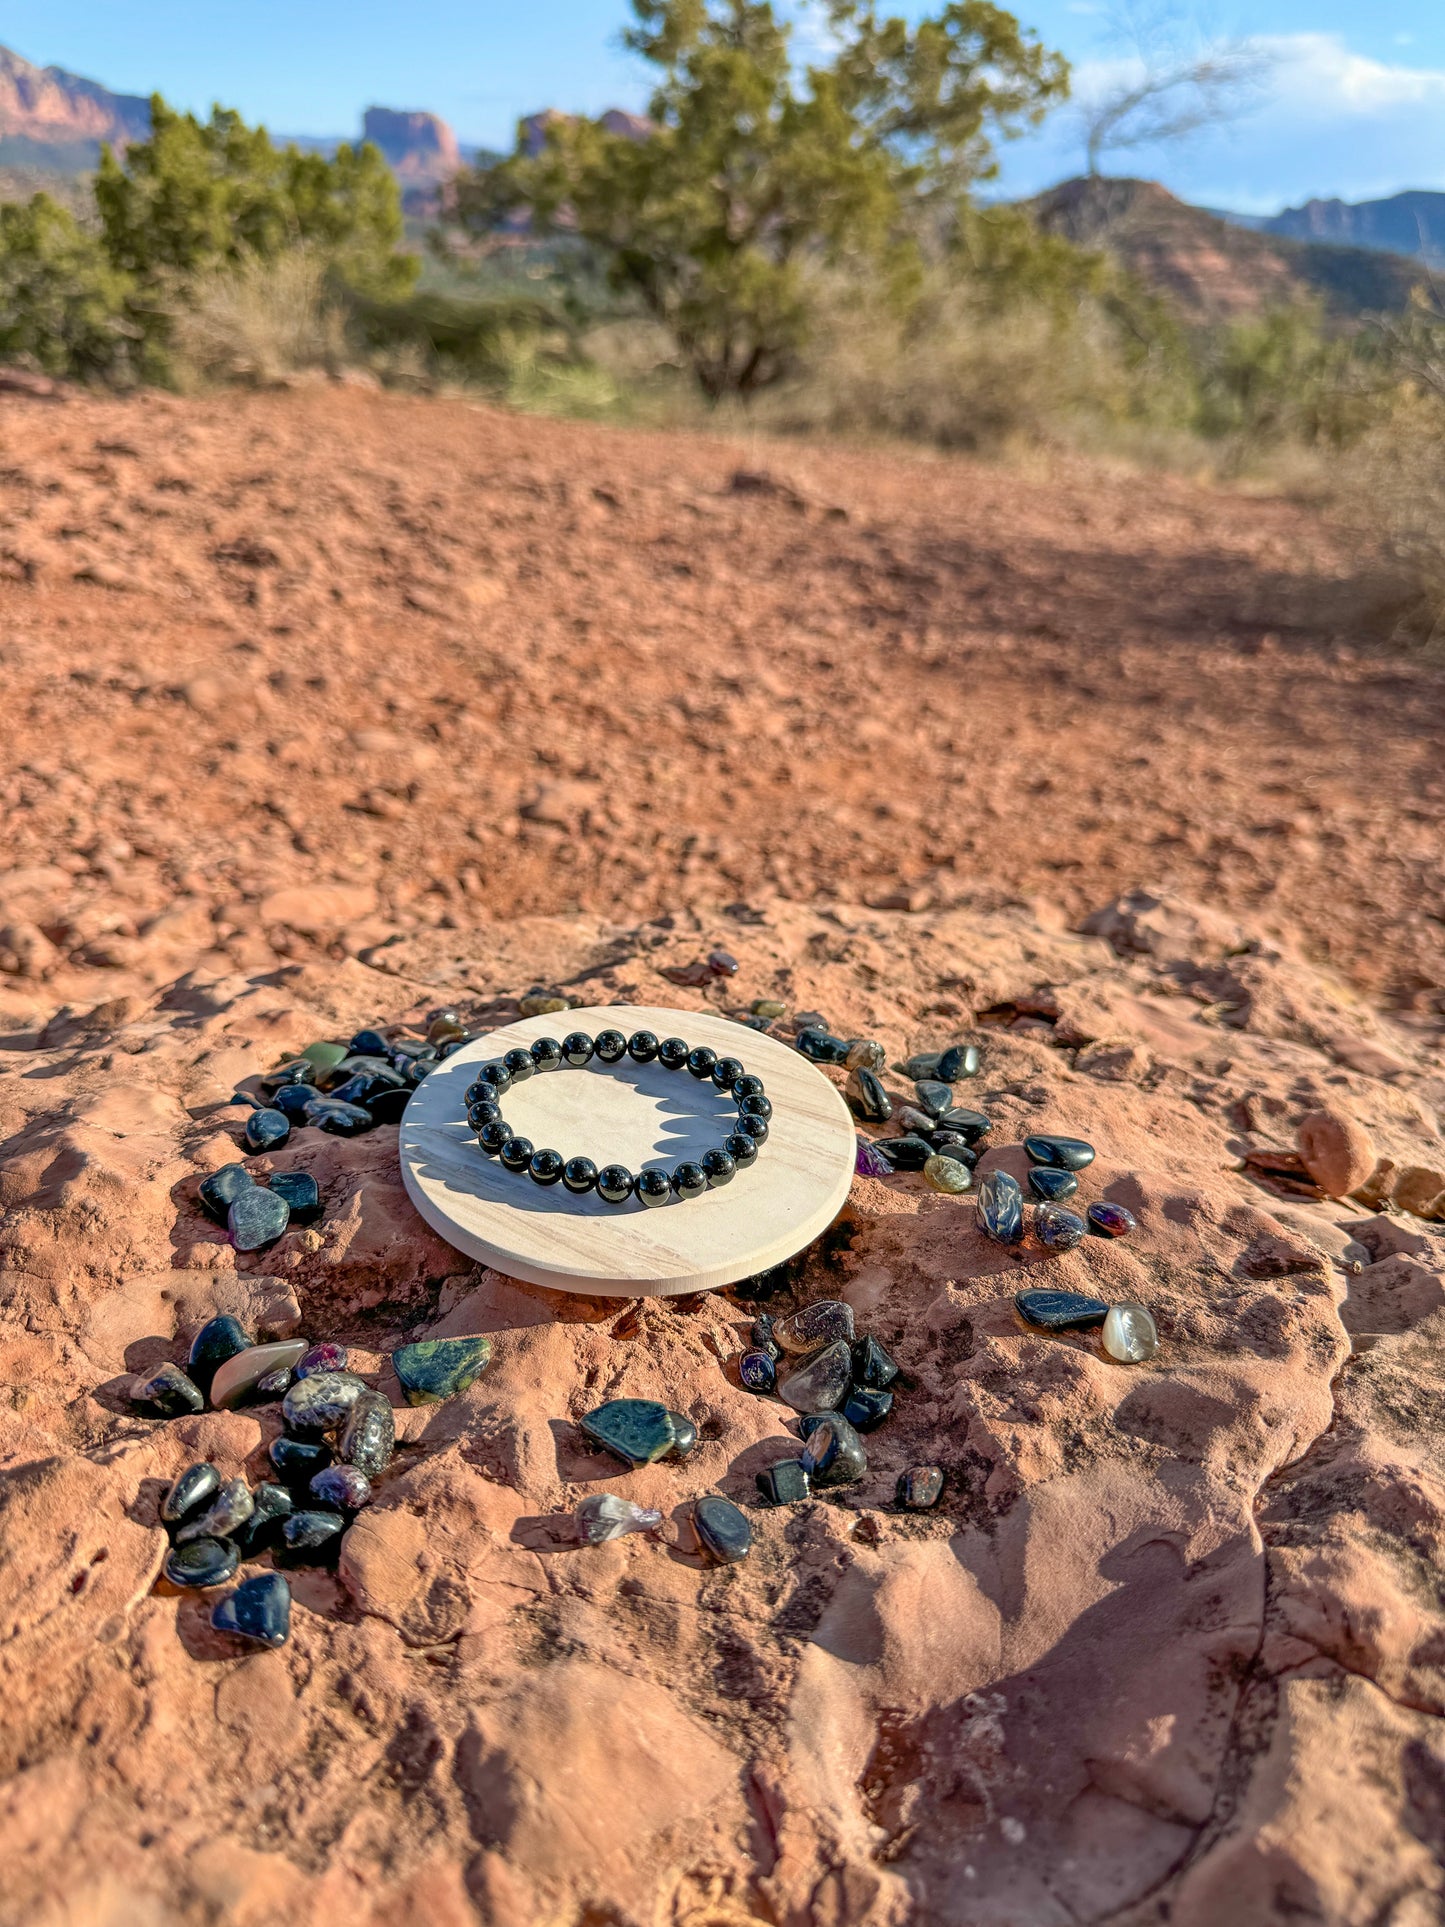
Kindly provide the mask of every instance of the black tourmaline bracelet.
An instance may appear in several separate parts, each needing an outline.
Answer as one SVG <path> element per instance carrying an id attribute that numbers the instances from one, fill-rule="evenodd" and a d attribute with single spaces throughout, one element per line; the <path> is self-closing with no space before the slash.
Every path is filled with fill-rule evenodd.
<path id="1" fill-rule="evenodd" d="M 635 1195 L 645 1207 L 694 1198 L 730 1182 L 738 1170 L 752 1164 L 768 1134 L 772 1107 L 760 1078 L 747 1073 L 739 1060 L 673 1037 L 662 1041 L 645 1029 L 627 1036 L 618 1029 L 605 1029 L 595 1038 L 574 1031 L 559 1043 L 550 1037 L 483 1063 L 465 1094 L 468 1123 L 485 1155 L 498 1157 L 505 1167 L 547 1187 L 560 1181 L 568 1191 L 581 1195 L 594 1189 L 607 1204 L 621 1206 Z M 565 1159 L 554 1149 L 536 1149 L 528 1139 L 517 1136 L 502 1117 L 499 1099 L 511 1086 L 541 1072 L 586 1065 L 593 1057 L 610 1066 L 626 1056 L 639 1063 L 659 1062 L 667 1069 L 687 1071 L 735 1098 L 739 1114 L 735 1130 L 698 1160 L 685 1160 L 670 1172 L 648 1168 L 636 1176 L 620 1163 L 598 1167 L 585 1155 Z"/>

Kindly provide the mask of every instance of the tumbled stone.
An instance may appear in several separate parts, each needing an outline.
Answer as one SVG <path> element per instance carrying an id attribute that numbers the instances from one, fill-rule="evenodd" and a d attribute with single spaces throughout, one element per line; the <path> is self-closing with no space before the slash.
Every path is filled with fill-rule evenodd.
<path id="1" fill-rule="evenodd" d="M 251 1516 L 254 1506 L 253 1496 L 244 1478 L 236 1477 L 223 1483 L 206 1509 L 196 1514 L 180 1527 L 175 1536 L 176 1544 L 186 1544 L 199 1537 L 227 1538 Z"/>
<path id="2" fill-rule="evenodd" d="M 363 1391 L 349 1411 L 340 1440 L 340 1458 L 369 1476 L 379 1475 L 391 1461 L 395 1447 L 395 1420 L 389 1401 L 379 1392 L 369 1389 Z"/>
<path id="3" fill-rule="evenodd" d="M 1144 1362 L 1157 1353 L 1160 1342 L 1155 1322 L 1150 1312 L 1141 1305 L 1126 1303 L 1110 1307 L 1104 1320 L 1101 1336 L 1104 1350 L 1116 1361 L 1130 1363 Z"/>
<path id="4" fill-rule="evenodd" d="M 852 1352 L 853 1381 L 858 1385 L 874 1389 L 885 1389 L 897 1378 L 900 1368 L 882 1344 L 870 1334 L 858 1341 Z"/>
<path id="5" fill-rule="evenodd" d="M 805 1357 L 840 1339 L 853 1340 L 855 1323 L 852 1307 L 842 1300 L 817 1300 L 774 1321 L 773 1337 L 784 1351 L 796 1357 Z"/>
<path id="6" fill-rule="evenodd" d="M 253 1346 L 231 1357 L 217 1370 L 211 1385 L 210 1400 L 215 1409 L 233 1409 L 260 1390 L 262 1381 L 277 1371 L 289 1372 L 306 1350 L 305 1339 L 293 1339 Z"/>
<path id="7" fill-rule="evenodd" d="M 282 1408 L 283 1421 L 288 1429 L 304 1435 L 328 1432 L 342 1426 L 359 1396 L 368 1389 L 360 1378 L 348 1372 L 321 1372 L 296 1381 L 287 1393 Z"/>
<path id="8" fill-rule="evenodd" d="M 169 1525 L 180 1522 L 218 1491 L 221 1483 L 219 1473 L 213 1464 L 202 1462 L 190 1466 L 177 1477 L 160 1503 L 159 1516 L 162 1522 Z"/>
<path id="9" fill-rule="evenodd" d="M 764 998 L 755 1000 L 750 1007 L 752 1014 L 770 1022 L 780 1020 L 787 1015 L 787 1004 L 777 1000 Z"/>
<path id="10" fill-rule="evenodd" d="M 756 1485 L 766 1501 L 776 1506 L 799 1503 L 810 1497 L 811 1489 L 809 1477 L 801 1459 L 792 1459 L 777 1462 L 756 1475 Z"/>
<path id="11" fill-rule="evenodd" d="M 850 1107 L 861 1120 L 872 1122 L 886 1122 L 893 1114 L 892 1102 L 881 1081 L 873 1070 L 859 1067 L 850 1073 L 845 1088 L 845 1097 Z"/>
<path id="12" fill-rule="evenodd" d="M 327 1508 L 310 1508 L 296 1511 L 282 1521 L 279 1548 L 276 1556 L 290 1566 L 328 1563 L 337 1556 L 347 1521 L 341 1512 Z"/>
<path id="13" fill-rule="evenodd" d="M 473 1384 L 485 1369 L 492 1355 L 491 1339 L 479 1336 L 418 1341 L 399 1348 L 392 1356 L 392 1364 L 409 1404 L 413 1406 L 440 1402 L 465 1390 Z"/>
<path id="14" fill-rule="evenodd" d="M 308 1083 L 283 1085 L 273 1096 L 272 1107 L 287 1117 L 294 1125 L 305 1122 L 308 1109 L 313 1102 L 320 1101 L 322 1094 L 315 1085 Z"/>
<path id="15" fill-rule="evenodd" d="M 674 1441 L 670 1457 L 680 1461 L 686 1459 L 696 1447 L 699 1435 L 697 1425 L 688 1415 L 669 1409 L 668 1416 L 673 1425 Z"/>
<path id="16" fill-rule="evenodd" d="M 963 1165 L 971 1174 L 979 1160 L 979 1152 L 971 1147 L 959 1133 L 946 1129 L 923 1133 L 937 1153 Z"/>
<path id="17" fill-rule="evenodd" d="M 851 1348 L 847 1339 L 838 1339 L 778 1385 L 779 1395 L 797 1411 L 807 1413 L 840 1408 L 846 1396 L 852 1369 Z"/>
<path id="18" fill-rule="evenodd" d="M 821 1028 L 805 1027 L 799 1031 L 795 1040 L 795 1049 L 815 1062 L 835 1064 L 845 1064 L 849 1047 L 846 1041 L 830 1034 Z"/>
<path id="19" fill-rule="evenodd" d="M 233 1537 L 243 1560 L 255 1558 L 276 1544 L 280 1536 L 280 1522 L 294 1510 L 292 1495 L 284 1486 L 265 1480 L 252 1491 L 253 1509 L 249 1517 L 235 1530 Z"/>
<path id="20" fill-rule="evenodd" d="M 276 1149 L 285 1144 L 291 1133 L 291 1120 L 282 1112 L 269 1106 L 252 1111 L 246 1121 L 243 1136 L 246 1147 L 253 1152 L 260 1153 Z"/>
<path id="21" fill-rule="evenodd" d="M 771 1355 L 760 1350 L 752 1350 L 742 1354 L 738 1365 L 740 1383 L 749 1391 L 760 1394 L 772 1394 L 776 1389 L 777 1380 L 775 1363 Z"/>
<path id="22" fill-rule="evenodd" d="M 315 1070 L 327 1070 L 340 1066 L 350 1053 L 344 1045 L 328 1041 L 319 1041 L 307 1045 L 300 1054 Z"/>
<path id="23" fill-rule="evenodd" d="M 1102 1200 L 1088 1205 L 1086 1216 L 1089 1228 L 1099 1235 L 1110 1238 L 1120 1238 L 1138 1229 L 1137 1219 L 1126 1207 L 1108 1200 Z"/>
<path id="24" fill-rule="evenodd" d="M 881 1044 L 873 1040 L 859 1039 L 850 1042 L 845 1059 L 845 1065 L 851 1071 L 863 1069 L 876 1073 L 882 1071 L 886 1065 L 886 1053 Z"/>
<path id="25" fill-rule="evenodd" d="M 287 1229 L 290 1214 L 287 1200 L 275 1191 L 259 1186 L 253 1186 L 237 1195 L 229 1207 L 228 1224 L 233 1244 L 239 1252 L 260 1250 L 274 1243 Z"/>
<path id="26" fill-rule="evenodd" d="M 289 1634 L 291 1599 L 290 1587 L 283 1575 L 275 1572 L 263 1572 L 244 1580 L 234 1593 L 217 1603 L 211 1614 L 211 1625 L 214 1630 L 271 1648 L 278 1648 L 284 1644 Z"/>
<path id="27" fill-rule="evenodd" d="M 953 1106 L 953 1093 L 950 1086 L 935 1079 L 915 1080 L 914 1088 L 920 1108 L 932 1118 L 939 1118 Z"/>
<path id="28" fill-rule="evenodd" d="M 1081 1243 L 1086 1233 L 1085 1219 L 1061 1205 L 1041 1202 L 1035 1209 L 1033 1223 L 1034 1232 L 1040 1243 L 1050 1250 L 1061 1252 L 1073 1249 Z"/>
<path id="29" fill-rule="evenodd" d="M 893 1406 L 894 1396 L 891 1391 L 855 1386 L 849 1393 L 842 1406 L 842 1415 L 860 1434 L 872 1431 L 887 1418 Z"/>
<path id="30" fill-rule="evenodd" d="M 240 1560 L 239 1548 L 233 1543 L 209 1537 L 204 1537 L 172 1547 L 164 1562 L 163 1577 L 176 1587 L 201 1589 L 225 1583 L 234 1575 Z"/>
<path id="31" fill-rule="evenodd" d="M 631 1501 L 609 1493 L 588 1494 L 573 1512 L 574 1529 L 579 1542 L 590 1545 L 600 1545 L 635 1532 L 651 1531 L 662 1523 L 661 1511 L 642 1508 Z"/>
<path id="32" fill-rule="evenodd" d="M 308 1487 L 311 1496 L 324 1507 L 355 1511 L 370 1503 L 372 1496 L 370 1480 L 358 1466 L 348 1463 L 325 1468 L 313 1475 Z"/>
<path id="33" fill-rule="evenodd" d="M 270 1093 L 286 1085 L 312 1082 L 315 1067 L 307 1058 L 298 1057 L 261 1074 L 259 1081 L 262 1089 Z"/>
<path id="34" fill-rule="evenodd" d="M 874 1147 L 887 1161 L 894 1171 L 922 1171 L 928 1161 L 935 1153 L 932 1145 L 920 1135 L 875 1139 Z"/>
<path id="35" fill-rule="evenodd" d="M 1004 1170 L 994 1170 L 987 1174 L 978 1184 L 978 1216 L 981 1227 L 989 1237 L 1004 1245 L 1014 1245 L 1022 1240 L 1024 1228 L 1022 1191 L 1016 1180 Z"/>
<path id="36" fill-rule="evenodd" d="M 384 1057 L 389 1049 L 388 1042 L 381 1032 L 374 1028 L 366 1028 L 357 1032 L 351 1039 L 348 1046 L 348 1056 L 369 1056 Z"/>
<path id="37" fill-rule="evenodd" d="M 213 1379 L 220 1366 L 233 1356 L 254 1346 L 254 1340 L 237 1319 L 230 1315 L 222 1314 L 208 1321 L 197 1333 L 190 1347 L 187 1370 L 190 1377 L 203 1393 L 208 1393 Z"/>
<path id="38" fill-rule="evenodd" d="M 1342 1199 L 1357 1190 L 1373 1173 L 1377 1160 L 1373 1139 L 1363 1125 L 1346 1111 L 1334 1108 L 1322 1108 L 1305 1114 L 1296 1126 L 1296 1145 L 1309 1174 L 1328 1196 Z M 1445 1189 L 1444 1176 L 1438 1188 Z"/>
<path id="39" fill-rule="evenodd" d="M 856 1483 L 867 1471 L 866 1450 L 854 1426 L 835 1408 L 814 1415 L 805 1431 L 805 1445 L 800 1459 L 814 1488 Z"/>
<path id="40" fill-rule="evenodd" d="M 982 1055 L 978 1045 L 969 1043 L 954 1045 L 940 1055 L 935 1068 L 929 1075 L 950 1084 L 979 1075 L 982 1063 Z"/>
<path id="41" fill-rule="evenodd" d="M 322 1131 L 346 1137 L 361 1135 L 375 1127 L 376 1120 L 369 1109 L 362 1106 L 325 1098 L 309 1106 L 307 1112 L 307 1122 Z"/>
<path id="42" fill-rule="evenodd" d="M 966 1107 L 951 1106 L 937 1117 L 938 1127 L 955 1131 L 972 1145 L 992 1131 L 992 1121 L 986 1114 Z"/>
<path id="43" fill-rule="evenodd" d="M 132 1401 L 141 1408 L 158 1416 L 170 1418 L 201 1411 L 205 1402 L 201 1391 L 181 1369 L 169 1362 L 137 1383 L 131 1394 Z"/>
<path id="44" fill-rule="evenodd" d="M 202 1180 L 197 1193 L 204 1212 L 217 1223 L 226 1224 L 229 1204 L 243 1190 L 253 1186 L 254 1180 L 245 1167 L 237 1162 L 222 1167 Z"/>
<path id="45" fill-rule="evenodd" d="M 1046 1202 L 1061 1203 L 1075 1195 L 1079 1188 L 1077 1176 L 1072 1172 L 1056 1166 L 1033 1166 L 1028 1173 L 1028 1184 L 1035 1197 Z"/>
<path id="46" fill-rule="evenodd" d="M 936 1079 L 942 1052 L 925 1052 L 915 1054 L 893 1065 L 894 1071 L 911 1081 Z"/>
<path id="47" fill-rule="evenodd" d="M 521 999 L 519 1007 L 522 1016 L 526 1017 L 564 1012 L 572 1007 L 569 999 L 556 993 L 540 992 L 530 994 Z"/>
<path id="48" fill-rule="evenodd" d="M 345 1372 L 349 1364 L 349 1352 L 345 1346 L 332 1342 L 324 1342 L 310 1347 L 295 1366 L 295 1376 L 298 1380 L 324 1373 Z"/>
<path id="49" fill-rule="evenodd" d="M 1034 1288 L 1019 1291 L 1015 1296 L 1015 1305 L 1021 1317 L 1028 1323 L 1040 1329 L 1053 1330 L 1087 1329 L 1101 1325 L 1108 1313 L 1108 1306 L 1100 1300 L 1081 1293 Z"/>
<path id="50" fill-rule="evenodd" d="M 275 1173 L 268 1179 L 268 1188 L 287 1202 L 291 1222 L 301 1224 L 313 1223 L 321 1214 L 321 1198 L 317 1180 L 309 1172 L 298 1171 L 283 1173 Z"/>
<path id="51" fill-rule="evenodd" d="M 893 1167 L 872 1143 L 860 1136 L 855 1140 L 855 1175 L 873 1178 L 884 1177 L 892 1174 Z"/>
<path id="52" fill-rule="evenodd" d="M 924 1181 L 934 1190 L 946 1195 L 963 1195 L 972 1188 L 972 1174 L 969 1167 L 950 1157 L 936 1153 L 928 1159 L 923 1168 Z"/>
<path id="53" fill-rule="evenodd" d="M 272 1441 L 267 1451 L 272 1463 L 279 1475 L 289 1484 L 306 1484 L 314 1473 L 332 1462 L 333 1454 L 330 1446 L 324 1442 L 293 1439 L 282 1435 Z"/>
<path id="54" fill-rule="evenodd" d="M 1032 1134 L 1024 1139 L 1023 1148 L 1034 1164 L 1055 1166 L 1074 1171 L 1081 1170 L 1094 1161 L 1095 1148 L 1084 1140 L 1048 1134 Z"/>
<path id="55" fill-rule="evenodd" d="M 675 1445 L 676 1434 L 672 1414 L 657 1401 L 623 1398 L 608 1401 L 582 1417 L 578 1423 L 588 1437 L 630 1465 L 641 1466 L 670 1455 Z"/>
<path id="56" fill-rule="evenodd" d="M 745 1516 L 735 1504 L 720 1495 L 709 1494 L 696 1499 L 693 1509 L 693 1523 L 700 1550 L 717 1563 L 736 1563 L 746 1558 L 751 1548 L 752 1530 Z"/>
<path id="57" fill-rule="evenodd" d="M 938 1504 L 944 1488 L 944 1474 L 942 1469 L 934 1464 L 908 1468 L 898 1479 L 897 1502 L 901 1507 L 911 1510 L 930 1509 Z"/>
<path id="58" fill-rule="evenodd" d="M 934 1115 L 908 1103 L 894 1107 L 893 1121 L 899 1132 L 919 1136 L 930 1140 L 938 1122 Z"/>
<path id="59" fill-rule="evenodd" d="M 411 1089 L 386 1087 L 374 1089 L 364 1102 L 375 1124 L 390 1124 L 399 1122 L 406 1109 L 411 1097 Z"/>

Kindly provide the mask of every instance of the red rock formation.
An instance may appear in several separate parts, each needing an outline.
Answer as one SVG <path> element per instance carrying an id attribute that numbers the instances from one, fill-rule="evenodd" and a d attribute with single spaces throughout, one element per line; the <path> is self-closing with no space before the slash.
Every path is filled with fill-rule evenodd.
<path id="1" fill-rule="evenodd" d="M 39 68 L 6 48 L 0 48 L 0 142 L 19 143 L 42 149 L 84 150 L 96 156 L 103 141 L 122 148 L 130 140 L 144 139 L 149 129 L 149 103 L 145 99 L 114 94 L 99 84 L 74 75 L 58 67 Z"/>

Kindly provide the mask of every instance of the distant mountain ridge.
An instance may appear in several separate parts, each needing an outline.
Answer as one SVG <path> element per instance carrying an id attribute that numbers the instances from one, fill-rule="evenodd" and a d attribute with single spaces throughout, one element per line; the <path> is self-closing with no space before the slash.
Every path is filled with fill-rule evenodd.
<path id="1" fill-rule="evenodd" d="M 1302 241 L 1323 242 L 1416 257 L 1432 267 L 1445 266 L 1445 191 L 1409 190 L 1381 199 L 1352 203 L 1337 199 L 1315 199 L 1252 224 L 1261 231 Z"/>

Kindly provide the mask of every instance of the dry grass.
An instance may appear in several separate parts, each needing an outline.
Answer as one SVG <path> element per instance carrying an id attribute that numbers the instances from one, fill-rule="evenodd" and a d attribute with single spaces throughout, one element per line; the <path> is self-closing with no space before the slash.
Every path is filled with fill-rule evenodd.
<path id="1" fill-rule="evenodd" d="M 193 381 L 268 386 L 308 370 L 337 373 L 355 358 L 349 350 L 344 312 L 328 291 L 326 264 L 320 255 L 300 247 L 267 262 L 254 257 L 197 285 L 184 303 L 178 303 L 171 318 L 178 370 Z"/>

